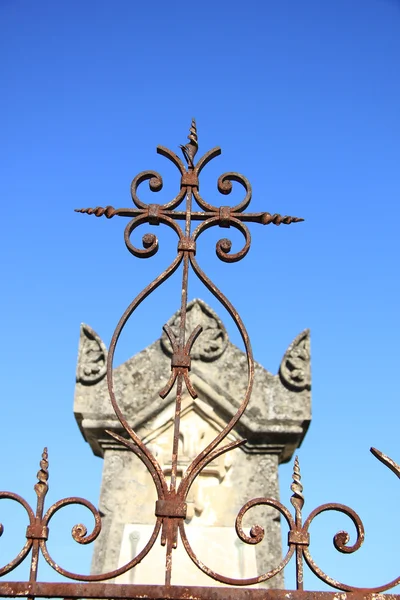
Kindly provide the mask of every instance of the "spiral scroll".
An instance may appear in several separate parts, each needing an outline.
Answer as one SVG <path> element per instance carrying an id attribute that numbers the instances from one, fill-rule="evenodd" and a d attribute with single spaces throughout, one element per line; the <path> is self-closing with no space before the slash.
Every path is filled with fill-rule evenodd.
<path id="1" fill-rule="evenodd" d="M 223 238 L 218 241 L 216 245 L 216 253 L 219 259 L 225 262 L 231 262 L 229 263 L 237 262 L 245 257 L 249 251 L 251 242 L 251 235 L 246 225 L 238 219 L 230 217 L 230 225 L 242 233 L 245 242 L 241 250 L 231 254 L 230 253 L 232 246 L 232 242 L 227 238 Z M 197 227 L 193 233 L 193 237 L 196 241 L 201 233 L 214 226 L 220 226 L 220 216 L 209 219 L 203 222 Z"/>
<path id="2" fill-rule="evenodd" d="M 292 557 L 294 552 L 294 546 L 289 547 L 287 553 L 278 566 L 263 574 L 253 577 L 240 579 L 226 576 L 216 572 L 208 567 L 201 561 L 200 561 L 191 547 L 186 535 L 184 523 L 179 524 L 181 538 L 186 551 L 193 562 L 199 569 L 218 582 L 239 586 L 247 586 L 256 584 L 270 580 L 284 569 Z M 290 528 L 295 528 L 293 519 L 288 509 L 275 499 L 271 498 L 255 498 L 244 505 L 239 512 L 236 521 L 235 525 L 238 536 L 242 541 L 248 544 L 257 544 L 261 542 L 264 537 L 264 530 L 261 526 L 256 525 L 251 528 L 249 536 L 244 533 L 242 526 L 242 521 L 246 513 L 253 507 L 265 505 L 276 509 L 286 520 Z"/>
<path id="3" fill-rule="evenodd" d="M 217 187 L 219 192 L 224 195 L 229 195 L 233 190 L 232 181 L 239 183 L 245 189 L 245 196 L 243 200 L 230 209 L 232 213 L 240 213 L 246 209 L 250 202 L 252 197 L 252 190 L 251 185 L 247 178 L 240 174 L 235 172 L 228 172 L 220 176 L 217 182 Z M 194 188 L 193 193 L 198 205 L 205 210 L 218 213 L 219 207 L 213 205 L 204 200 L 201 196 L 197 188 Z"/>
<path id="4" fill-rule="evenodd" d="M 16 557 L 6 565 L 0 568 L 0 577 L 10 572 L 23 562 L 23 561 L 28 555 L 32 547 L 32 539 L 26 539 L 26 542 Z M 28 521 L 31 526 L 34 524 L 35 518 L 34 512 L 27 502 L 19 495 L 11 492 L 0 492 L 0 500 L 3 499 L 13 500 L 22 506 L 25 510 L 28 516 Z M 0 538 L 4 531 L 4 527 L 2 523 L 0 523 Z"/>

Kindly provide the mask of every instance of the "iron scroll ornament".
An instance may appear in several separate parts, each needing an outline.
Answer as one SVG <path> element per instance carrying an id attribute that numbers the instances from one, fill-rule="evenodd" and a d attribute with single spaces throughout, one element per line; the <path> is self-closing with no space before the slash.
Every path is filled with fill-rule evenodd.
<path id="1" fill-rule="evenodd" d="M 37 497 L 36 513 L 17 493 L 1 492 L 0 499 L 14 500 L 24 507 L 28 517 L 26 540 L 19 554 L 7 565 L 0 569 L 0 576 L 10 572 L 31 555 L 30 583 L 36 582 L 39 554 L 57 572 L 71 579 L 89 582 L 97 582 L 115 578 L 135 567 L 150 551 L 161 533 L 161 544 L 166 546 L 166 586 L 171 584 L 172 557 L 179 535 L 190 558 L 203 572 L 219 582 L 239 586 L 246 586 L 269 580 L 283 569 L 296 554 L 296 585 L 298 590 L 303 590 L 303 567 L 304 561 L 320 579 L 337 589 L 348 591 L 367 591 L 373 593 L 384 591 L 400 583 L 400 577 L 382 586 L 370 589 L 353 587 L 336 581 L 320 570 L 313 560 L 309 550 L 310 540 L 309 527 L 314 518 L 325 511 L 332 510 L 342 512 L 350 518 L 356 528 L 357 540 L 350 546 L 347 532 L 338 532 L 334 538 L 335 549 L 344 553 L 352 553 L 359 549 L 364 539 L 364 527 L 358 515 L 349 507 L 339 504 L 325 504 L 312 511 L 303 524 L 302 511 L 304 500 L 299 464 L 297 457 L 294 466 L 291 503 L 294 509 L 294 517 L 289 509 L 273 498 L 256 498 L 244 504 L 236 519 L 236 530 L 240 539 L 247 544 L 259 544 L 265 535 L 262 526 L 254 525 L 247 535 L 242 526 L 243 516 L 255 506 L 266 505 L 276 509 L 286 521 L 289 529 L 287 553 L 279 565 L 270 571 L 253 578 L 241 579 L 232 578 L 216 573 L 200 561 L 192 550 L 185 532 L 186 499 L 193 482 L 207 464 L 224 453 L 245 443 L 245 439 L 219 446 L 242 416 L 250 399 L 254 374 L 254 363 L 248 332 L 235 308 L 203 271 L 195 259 L 197 238 L 210 227 L 235 228 L 242 233 L 244 240 L 243 248 L 231 254 L 232 243 L 225 237 L 216 243 L 216 255 L 225 262 L 235 262 L 245 257 L 250 248 L 251 237 L 246 223 L 253 222 L 265 225 L 296 223 L 304 219 L 268 213 L 245 213 L 252 196 L 251 186 L 247 179 L 238 173 L 227 172 L 218 179 L 217 186 L 220 193 L 230 195 L 234 181 L 243 187 L 245 195 L 242 201 L 232 207 L 226 206 L 217 207 L 207 202 L 199 193 L 199 177 L 202 169 L 222 151 L 218 148 L 212 149 L 195 163 L 198 145 L 196 124 L 193 119 L 187 144 L 181 147 L 186 164 L 169 149 L 159 146 L 157 152 L 173 162 L 180 172 L 180 190 L 172 200 L 163 204 L 146 204 L 138 197 L 139 186 L 148 180 L 151 192 L 160 192 L 163 185 L 162 177 L 155 171 L 144 171 L 132 180 L 131 193 L 134 207 L 116 209 L 111 206 L 81 209 L 76 211 L 110 218 L 117 216 L 130 218 L 124 233 L 125 245 L 133 255 L 140 258 L 149 258 L 158 251 L 158 239 L 152 232 L 142 237 L 143 248 L 137 248 L 131 241 L 131 235 L 142 224 L 157 226 L 164 224 L 174 230 L 178 238 L 177 256 L 165 271 L 150 283 L 132 302 L 121 317 L 112 338 L 107 358 L 107 384 L 113 408 L 129 439 L 112 432 L 108 433 L 138 456 L 151 474 L 157 493 L 154 529 L 144 549 L 128 563 L 117 569 L 103 574 L 85 575 L 69 572 L 56 563 L 48 551 L 49 523 L 56 512 L 71 504 L 80 504 L 90 511 L 94 520 L 93 530 L 89 533 L 83 524 L 75 525 L 72 530 L 72 538 L 80 544 L 89 544 L 97 538 L 101 529 L 101 517 L 99 512 L 89 501 L 76 497 L 66 498 L 55 503 L 45 513 L 44 504 L 48 488 L 48 460 L 47 449 L 43 452 L 35 490 Z M 178 334 L 167 325 L 163 327 L 171 343 L 171 376 L 159 394 L 163 398 L 176 386 L 175 413 L 171 476 L 168 484 L 159 462 L 130 426 L 118 405 L 113 382 L 113 359 L 118 340 L 129 318 L 145 298 L 166 281 L 182 264 L 181 316 Z M 229 313 L 239 330 L 246 350 L 248 375 L 247 389 L 237 411 L 222 431 L 197 456 L 177 483 L 178 446 L 182 394 L 185 386 L 191 397 L 196 397 L 196 391 L 190 379 L 191 349 L 201 331 L 201 327 L 195 327 L 186 340 L 185 334 L 188 278 L 190 268 Z M 400 476 L 400 466 L 378 451 L 371 449 L 375 456 Z M 193 210 L 193 199 L 201 210 Z M 200 222 L 192 232 L 192 222 Z M 185 210 L 178 210 L 185 199 Z M 4 528 L 0 524 L 0 536 Z"/>
<path id="2" fill-rule="evenodd" d="M 205 573 L 219 582 L 239 586 L 248 586 L 271 579 L 285 568 L 296 553 L 296 589 L 303 591 L 303 559 L 315 575 L 324 582 L 336 589 L 348 592 L 363 592 L 367 594 L 375 594 L 387 591 L 400 583 L 400 576 L 383 585 L 371 588 L 362 588 L 339 582 L 322 571 L 313 560 L 309 550 L 310 542 L 309 528 L 314 518 L 326 511 L 338 511 L 348 516 L 355 526 L 357 536 L 354 544 L 348 545 L 350 537 L 346 531 L 339 531 L 333 538 L 334 547 L 340 552 L 348 554 L 354 552 L 360 548 L 364 540 L 364 526 L 358 515 L 349 507 L 335 503 L 323 504 L 312 511 L 303 524 L 302 519 L 302 509 L 304 501 L 298 458 L 296 457 L 294 465 L 291 502 L 295 511 L 295 516 L 282 504 L 273 498 L 255 498 L 246 503 L 240 510 L 236 519 L 236 531 L 242 541 L 249 544 L 259 544 L 264 537 L 264 529 L 257 524 L 252 527 L 248 535 L 243 531 L 242 520 L 247 511 L 256 506 L 266 505 L 276 509 L 285 519 L 289 529 L 287 554 L 278 566 L 266 573 L 256 577 L 241 580 L 220 575 L 209 568 L 197 558 L 190 546 L 185 531 L 183 517 L 180 513 L 182 506 L 176 505 L 175 516 L 171 517 L 179 520 L 178 526 L 183 544 L 193 562 Z M 67 505 L 79 504 L 87 508 L 94 518 L 94 528 L 88 535 L 86 526 L 82 524 L 74 525 L 71 533 L 74 540 L 81 545 L 93 542 L 98 536 L 101 530 L 101 517 L 99 511 L 87 500 L 76 497 L 65 498 L 55 503 L 44 514 L 44 501 L 49 488 L 48 454 L 45 447 L 40 463 L 40 469 L 37 475 L 38 481 L 34 486 L 37 497 L 36 513 L 26 501 L 17 494 L 9 492 L 0 492 L 0 499 L 14 500 L 24 508 L 28 517 L 28 524 L 24 546 L 15 558 L 6 565 L 0 568 L 0 578 L 18 567 L 31 552 L 29 586 L 35 585 L 37 579 L 38 565 L 40 552 L 54 570 L 70 579 L 95 583 L 116 577 L 135 567 L 149 552 L 157 539 L 162 523 L 162 518 L 158 516 L 153 534 L 147 544 L 140 553 L 125 565 L 111 572 L 94 575 L 83 575 L 67 571 L 54 561 L 47 548 L 47 541 L 49 537 L 49 524 L 54 514 Z M 371 452 L 400 478 L 400 466 L 377 449 L 371 447 Z M 13 584 L 7 583 L 7 595 L 13 596 L 9 592 Z M 0 536 L 5 528 L 0 523 Z"/>

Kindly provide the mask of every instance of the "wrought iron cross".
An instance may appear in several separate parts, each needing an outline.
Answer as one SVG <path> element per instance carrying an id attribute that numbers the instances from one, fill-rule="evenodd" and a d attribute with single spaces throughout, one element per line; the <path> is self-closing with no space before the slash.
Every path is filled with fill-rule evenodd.
<path id="1" fill-rule="evenodd" d="M 142 239 L 143 250 L 134 246 L 130 238 L 133 231 L 140 225 L 146 223 L 157 226 L 163 223 L 172 228 L 178 235 L 177 257 L 170 266 L 137 297 L 124 314 L 117 327 L 111 342 L 107 368 L 108 385 L 112 404 L 121 423 L 130 436 L 152 463 L 161 483 L 166 485 L 158 464 L 130 427 L 118 407 L 113 389 L 112 372 L 113 359 L 116 343 L 128 318 L 144 298 L 176 271 L 183 261 L 180 321 L 179 333 L 177 337 L 168 325 L 163 326 L 172 346 L 171 375 L 166 385 L 159 393 L 162 398 L 167 396 L 176 382 L 176 399 L 170 482 L 165 499 L 157 501 L 156 514 L 163 518 L 162 544 L 167 543 L 167 585 L 170 581 L 171 571 L 171 551 L 177 542 L 177 510 L 181 518 L 186 512 L 186 494 L 193 479 L 219 443 L 233 427 L 248 404 L 253 384 L 254 366 L 249 339 L 245 328 L 235 309 L 201 269 L 195 259 L 197 239 L 202 232 L 213 226 L 225 228 L 234 227 L 244 235 L 245 243 L 241 250 L 231 254 L 231 241 L 225 237 L 216 243 L 216 255 L 225 262 L 236 262 L 245 257 L 250 248 L 251 238 L 246 222 L 280 225 L 300 222 L 304 219 L 266 212 L 254 213 L 244 213 L 251 200 L 252 192 L 250 182 L 242 175 L 235 172 L 227 172 L 220 176 L 217 184 L 219 192 L 225 195 L 231 194 L 233 181 L 242 185 L 245 191 L 245 198 L 233 207 L 225 205 L 218 207 L 209 203 L 200 196 L 199 176 L 204 167 L 214 158 L 221 154 L 221 149 L 216 147 L 207 152 L 195 164 L 194 160 L 198 150 L 198 139 L 196 123 L 193 118 L 188 138 L 189 142 L 181 147 L 186 164 L 172 151 L 162 146 L 157 146 L 157 152 L 172 161 L 181 174 L 180 190 L 176 197 L 164 204 L 147 204 L 139 199 L 137 192 L 139 185 L 148 180 L 151 192 L 159 192 L 164 185 L 161 176 L 156 171 L 143 171 L 132 180 L 131 195 L 135 208 L 115 208 L 111 206 L 79 209 L 75 211 L 110 218 L 116 216 L 131 217 L 124 234 L 125 243 L 129 251 L 136 257 L 145 258 L 153 256 L 158 251 L 158 240 L 154 234 L 145 234 Z M 185 340 L 185 333 L 189 264 L 205 285 L 227 309 L 238 326 L 246 348 L 249 374 L 247 393 L 235 417 L 221 433 L 195 460 L 186 472 L 177 491 L 178 451 L 183 384 L 194 399 L 197 395 L 189 377 L 191 362 L 190 354 L 192 346 L 203 329 L 198 325 Z M 176 210 L 186 197 L 186 211 Z M 223 447 L 225 451 L 245 442 L 241 441 Z M 192 205 L 194 199 L 203 211 L 194 211 Z M 127 441 L 114 433 L 108 432 L 126 445 Z M 192 221 L 201 222 L 192 233 Z M 185 221 L 184 230 L 177 222 Z M 187 479 L 187 485 L 182 484 Z"/>

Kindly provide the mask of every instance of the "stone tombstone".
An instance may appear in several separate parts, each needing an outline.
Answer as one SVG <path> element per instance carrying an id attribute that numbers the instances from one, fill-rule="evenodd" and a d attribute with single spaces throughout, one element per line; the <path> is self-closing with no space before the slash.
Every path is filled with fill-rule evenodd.
<path id="1" fill-rule="evenodd" d="M 226 576 L 245 578 L 266 572 L 277 566 L 282 558 L 281 531 L 279 513 L 269 507 L 256 507 L 247 513 L 243 526 L 261 525 L 265 531 L 264 540 L 258 545 L 243 544 L 235 533 L 235 520 L 240 508 L 248 501 L 259 496 L 279 499 L 278 465 L 291 460 L 294 450 L 301 444 L 311 420 L 309 331 L 305 330 L 296 337 L 284 355 L 277 375 L 273 375 L 256 362 L 253 392 L 247 409 L 225 442 L 246 438 L 246 444 L 211 461 L 195 480 L 188 497 L 187 534 L 191 545 L 200 560 L 212 569 Z M 123 435 L 123 430 L 112 409 L 106 383 L 107 349 L 98 335 L 84 323 L 81 327 L 74 408 L 75 417 L 82 433 L 95 455 L 104 459 L 100 499 L 103 527 L 94 549 L 92 573 L 97 574 L 113 570 L 131 560 L 148 542 L 154 527 L 156 491 L 150 475 L 139 459 L 105 432 L 109 429 Z M 191 379 L 199 397 L 183 396 L 182 407 L 178 475 L 182 474 L 191 462 L 224 427 L 237 410 L 244 396 L 247 384 L 247 356 L 229 340 L 225 326 L 215 312 L 202 300 L 196 299 L 188 304 L 186 325 L 188 333 L 200 324 L 204 329 L 192 348 Z M 114 386 L 119 405 L 134 430 L 151 449 L 167 476 L 171 471 L 171 456 L 175 402 L 174 389 L 163 399 L 158 395 L 170 376 L 171 345 L 164 332 L 159 339 L 114 370 Z M 165 551 L 157 541 L 148 555 L 132 570 L 115 580 L 122 583 L 164 584 Z M 183 585 L 219 585 L 199 570 L 191 561 L 179 542 L 173 553 L 172 583 Z M 283 575 L 279 574 L 263 586 L 283 587 Z M 167 323 L 176 332 L 180 317 L 179 310 Z"/>

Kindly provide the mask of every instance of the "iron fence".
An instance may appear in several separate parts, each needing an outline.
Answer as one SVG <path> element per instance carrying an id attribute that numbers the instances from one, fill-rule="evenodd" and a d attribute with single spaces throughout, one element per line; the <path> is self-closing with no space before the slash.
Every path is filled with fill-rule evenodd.
<path id="1" fill-rule="evenodd" d="M 244 515 L 255 506 L 265 505 L 274 508 L 286 522 L 289 528 L 287 551 L 280 563 L 268 572 L 246 579 L 226 576 L 216 572 L 200 561 L 191 547 L 185 530 L 186 500 L 191 486 L 207 464 L 216 458 L 243 444 L 245 440 L 224 442 L 245 411 L 251 396 L 254 374 L 254 362 L 248 334 L 238 312 L 196 262 L 196 242 L 202 233 L 212 227 L 235 228 L 243 235 L 244 243 L 239 251 L 231 253 L 231 241 L 225 237 L 216 243 L 216 254 L 221 261 L 232 262 L 244 259 L 250 247 L 251 239 L 248 224 L 275 225 L 297 223 L 304 219 L 265 212 L 256 213 L 246 212 L 252 197 L 251 185 L 243 175 L 232 171 L 224 174 L 217 179 L 220 194 L 229 195 L 234 181 L 243 186 L 245 197 L 234 206 L 213 206 L 200 195 L 199 176 L 204 167 L 222 151 L 214 147 L 195 162 L 198 146 L 197 128 L 193 119 L 188 138 L 189 142 L 181 148 L 184 160 L 165 147 L 159 145 L 157 152 L 172 162 L 180 173 L 180 189 L 173 199 L 163 204 L 146 204 L 137 196 L 140 185 L 148 180 L 151 192 L 160 192 L 164 183 L 156 171 L 144 171 L 134 178 L 131 187 L 133 206 L 127 208 L 101 207 L 77 209 L 77 212 L 112 218 L 116 216 L 129 218 L 124 235 L 126 247 L 135 257 L 148 258 L 158 252 L 158 239 L 153 233 L 144 234 L 141 249 L 131 242 L 131 234 L 141 225 L 167 225 L 178 237 L 177 254 L 173 262 L 134 299 L 122 316 L 112 337 L 107 362 L 107 385 L 113 409 L 123 428 L 127 438 L 109 430 L 108 434 L 136 455 L 144 464 L 150 473 L 157 492 L 153 532 L 144 549 L 125 565 L 107 573 L 87 575 L 70 572 L 55 561 L 50 554 L 47 545 L 52 517 L 65 506 L 76 504 L 86 507 L 94 518 L 94 529 L 89 533 L 84 525 L 78 524 L 72 528 L 72 537 L 78 544 L 91 544 L 101 532 L 101 514 L 89 501 L 76 497 L 64 498 L 45 510 L 45 501 L 48 490 L 49 467 L 47 448 L 43 452 L 35 486 L 37 500 L 35 510 L 18 494 L 1 491 L 0 498 L 18 502 L 26 511 L 28 525 L 22 549 L 10 563 L 0 568 L 0 576 L 5 576 L 30 557 L 29 581 L 22 582 L 0 582 L 0 595 L 4 597 L 117 598 L 137 598 L 182 600 L 190 598 L 223 600 L 227 599 L 316 600 L 335 597 L 345 598 L 348 592 L 352 598 L 371 598 L 400 584 L 400 577 L 374 588 L 360 588 L 337 581 L 319 568 L 311 554 L 310 525 L 317 516 L 326 511 L 336 511 L 348 516 L 356 528 L 356 540 L 351 546 L 348 532 L 339 531 L 332 540 L 337 551 L 348 554 L 358 551 L 364 540 L 364 528 L 361 520 L 354 510 L 342 504 L 328 503 L 317 507 L 305 519 L 303 515 L 304 496 L 298 459 L 294 461 L 291 503 L 293 512 L 276 499 L 259 497 L 251 500 L 239 510 L 235 525 L 238 537 L 246 544 L 259 544 L 265 536 L 262 525 L 254 525 L 247 534 L 242 525 Z M 180 325 L 177 336 L 167 324 L 163 327 L 172 345 L 171 376 L 159 393 L 162 399 L 175 388 L 175 412 L 173 442 L 171 452 L 171 474 L 168 481 L 155 456 L 130 426 L 118 403 L 113 382 L 113 363 L 115 350 L 122 331 L 134 311 L 152 292 L 165 281 L 182 266 Z M 230 314 L 242 337 L 247 357 L 247 388 L 237 411 L 221 432 L 194 459 L 179 480 L 177 476 L 182 393 L 186 390 L 194 399 L 198 395 L 190 377 L 191 363 L 191 348 L 203 329 L 199 325 L 185 338 L 188 279 L 191 270 Z M 165 548 L 165 585 L 112 584 L 108 581 L 134 568 L 150 551 L 158 539 Z M 179 539 L 195 565 L 212 579 L 232 587 L 189 587 L 170 585 L 174 551 Z M 256 589 L 249 586 L 273 579 L 293 558 L 296 566 L 296 591 Z M 304 563 L 320 579 L 335 590 L 331 592 L 312 592 L 303 590 L 303 575 Z M 55 571 L 74 582 L 43 583 L 37 580 L 39 558 L 44 559 Z M 400 466 L 379 451 L 372 448 L 371 452 L 400 478 Z M 399 600 L 400 595 L 390 595 Z M 185 202 L 185 210 L 179 208 Z M 0 524 L 0 536 L 4 528 Z"/>

